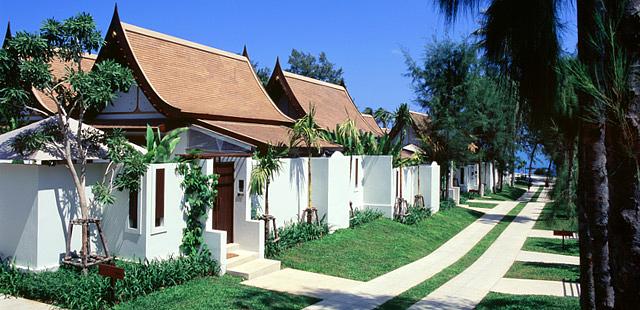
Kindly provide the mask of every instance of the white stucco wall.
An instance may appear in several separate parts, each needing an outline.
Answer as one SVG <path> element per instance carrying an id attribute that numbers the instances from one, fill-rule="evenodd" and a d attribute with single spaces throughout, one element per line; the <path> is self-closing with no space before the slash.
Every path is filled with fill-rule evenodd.
<path id="1" fill-rule="evenodd" d="M 393 218 L 393 208 L 395 192 L 394 184 L 394 177 L 391 156 L 363 156 L 363 177 L 362 181 L 363 185 L 363 207 L 374 209 L 381 211 L 387 218 Z"/>
<path id="2" fill-rule="evenodd" d="M 0 255 L 4 257 L 9 256 L 14 257 L 16 264 L 20 266 L 37 266 L 37 225 L 38 221 L 37 202 L 38 166 L 29 165 L 0 164 Z"/>
<path id="3" fill-rule="evenodd" d="M 77 196 L 67 168 L 63 166 L 47 166 L 4 164 L 0 166 L 0 254 L 14 257 L 18 266 L 33 269 L 44 269 L 57 267 L 65 252 L 69 219 L 80 217 L 80 211 L 77 205 Z M 182 237 L 182 230 L 185 224 L 181 207 L 183 193 L 180 187 L 180 178 L 175 172 L 176 164 L 152 164 L 143 178 L 139 195 L 138 212 L 139 224 L 137 229 L 128 228 L 128 192 L 115 192 L 116 202 L 93 212 L 93 216 L 103 219 L 102 225 L 110 254 L 129 259 L 148 258 L 165 258 L 171 255 L 178 255 Z M 155 173 L 158 168 L 165 168 L 165 211 L 163 227 L 154 227 L 153 222 L 155 206 Z M 89 164 L 87 171 L 87 184 L 93 184 L 102 179 L 106 164 Z M 79 250 L 80 246 L 81 229 L 77 225 L 74 229 L 71 250 Z M 92 228 L 92 250 L 102 252 L 102 247 L 97 245 L 97 232 Z M 91 189 L 88 185 L 86 191 L 90 200 L 92 198 Z"/>

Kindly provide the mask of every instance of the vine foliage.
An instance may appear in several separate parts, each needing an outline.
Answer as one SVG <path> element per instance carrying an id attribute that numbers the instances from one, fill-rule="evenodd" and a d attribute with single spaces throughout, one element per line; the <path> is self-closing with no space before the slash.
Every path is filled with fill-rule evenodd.
<path id="1" fill-rule="evenodd" d="M 184 255 L 192 255 L 201 254 L 201 251 L 209 251 L 206 246 L 203 235 L 204 229 L 204 220 L 207 215 L 209 209 L 214 207 L 214 202 L 217 195 L 218 174 L 206 175 L 202 170 L 202 168 L 197 159 L 192 159 L 180 163 L 177 168 L 177 171 L 183 178 L 181 185 L 184 191 L 183 208 L 186 214 L 186 226 L 183 230 L 183 236 L 181 250 Z"/>

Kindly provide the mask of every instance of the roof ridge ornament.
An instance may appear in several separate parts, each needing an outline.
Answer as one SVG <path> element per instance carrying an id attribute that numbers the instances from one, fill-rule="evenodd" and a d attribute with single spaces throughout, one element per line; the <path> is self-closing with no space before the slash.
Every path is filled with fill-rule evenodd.
<path id="1" fill-rule="evenodd" d="M 247 45 L 245 44 L 243 48 L 242 55 L 243 56 L 250 60 L 249 53 L 248 55 Z"/>
<path id="2" fill-rule="evenodd" d="M 11 26 L 10 25 L 10 20 L 8 20 L 7 23 L 7 27 L 5 35 L 5 39 L 4 37 L 2 46 L 3 48 L 7 46 L 8 42 L 8 40 L 12 38 Z"/>

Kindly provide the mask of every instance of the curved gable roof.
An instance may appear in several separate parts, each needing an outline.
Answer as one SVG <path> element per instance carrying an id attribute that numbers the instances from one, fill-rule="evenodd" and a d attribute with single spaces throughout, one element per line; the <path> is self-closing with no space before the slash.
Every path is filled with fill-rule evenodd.
<path id="1" fill-rule="evenodd" d="M 175 117 L 228 120 L 260 123 L 289 124 L 293 121 L 278 110 L 260 83 L 247 57 L 223 51 L 156 32 L 121 22 L 116 11 L 112 20 L 107 37 L 107 45 L 117 46 L 116 55 L 109 55 L 124 61 L 134 72 L 137 81 L 145 94 L 159 111 Z M 113 47 L 109 53 L 114 53 Z"/>
<path id="2" fill-rule="evenodd" d="M 350 119 L 354 121 L 357 128 L 363 131 L 370 132 L 379 135 L 383 133 L 377 125 L 373 126 L 362 116 L 345 87 L 285 71 L 281 69 L 278 60 L 270 84 L 275 83 L 277 79 L 285 90 L 284 93 L 289 97 L 291 105 L 295 105 L 295 109 L 309 114 L 311 104 L 316 108 L 316 118 L 319 125 L 324 128 L 332 130 L 338 125 Z"/>
<path id="3" fill-rule="evenodd" d="M 362 116 L 369 126 L 373 128 L 377 128 L 382 134 L 383 131 L 378 124 L 375 119 L 372 115 L 368 114 L 361 113 Z"/>

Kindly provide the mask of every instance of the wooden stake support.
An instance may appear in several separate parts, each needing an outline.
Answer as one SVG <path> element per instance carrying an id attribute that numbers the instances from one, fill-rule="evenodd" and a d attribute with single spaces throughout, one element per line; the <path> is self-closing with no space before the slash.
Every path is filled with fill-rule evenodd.
<path id="1" fill-rule="evenodd" d="M 109 255 L 109 252 L 101 225 L 101 220 L 97 219 L 76 219 L 70 221 L 68 227 L 69 231 L 69 235 L 66 241 L 66 251 L 65 256 L 62 261 L 63 264 L 79 267 L 86 269 L 94 265 L 102 263 L 109 262 L 114 258 Z M 73 234 L 73 227 L 77 225 L 82 227 L 83 235 L 89 236 L 90 228 L 91 224 L 95 225 L 97 229 L 101 244 L 104 250 L 104 256 L 96 254 L 91 254 L 90 239 L 86 242 L 81 250 L 79 255 L 71 252 L 71 242 Z"/>

